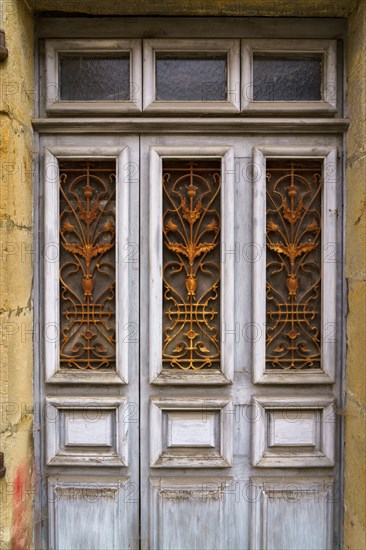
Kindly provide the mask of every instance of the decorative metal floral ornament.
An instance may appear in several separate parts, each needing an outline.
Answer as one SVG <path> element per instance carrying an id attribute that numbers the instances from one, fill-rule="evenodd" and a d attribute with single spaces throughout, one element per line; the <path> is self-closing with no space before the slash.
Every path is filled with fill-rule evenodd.
<path id="1" fill-rule="evenodd" d="M 220 346 L 219 339 L 220 317 L 220 201 L 221 181 L 219 161 L 171 161 L 164 166 L 163 181 L 163 297 L 163 365 L 167 368 L 179 368 L 185 370 L 197 370 L 220 367 Z"/>
<path id="2" fill-rule="evenodd" d="M 60 163 L 60 232 L 61 242 L 60 265 L 61 325 L 61 340 L 60 359 L 62 367 L 97 370 L 115 367 L 115 186 L 115 164 L 110 162 L 81 162 L 71 161 Z"/>
<path id="3" fill-rule="evenodd" d="M 273 161 L 267 163 L 267 296 L 267 308 L 266 369 L 300 369 L 321 367 L 320 331 L 321 257 L 321 191 L 322 185 L 321 164 L 314 161 L 310 163 Z"/>

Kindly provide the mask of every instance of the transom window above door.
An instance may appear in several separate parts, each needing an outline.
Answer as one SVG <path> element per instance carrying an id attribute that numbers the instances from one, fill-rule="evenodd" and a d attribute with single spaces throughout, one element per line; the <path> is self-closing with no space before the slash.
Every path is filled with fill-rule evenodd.
<path id="1" fill-rule="evenodd" d="M 268 40 L 248 39 L 100 39 L 48 39 L 45 43 L 45 88 L 41 98 L 47 114 L 136 114 L 140 112 L 172 114 L 179 112 L 206 114 L 316 114 L 331 115 L 336 113 L 336 67 L 337 63 L 336 44 L 335 40 L 272 39 Z"/>

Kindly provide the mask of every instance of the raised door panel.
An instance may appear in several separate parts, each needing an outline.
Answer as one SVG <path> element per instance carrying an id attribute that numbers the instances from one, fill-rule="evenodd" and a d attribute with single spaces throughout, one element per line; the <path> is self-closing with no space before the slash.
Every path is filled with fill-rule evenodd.
<path id="1" fill-rule="evenodd" d="M 161 478 L 150 479 L 150 503 L 151 515 L 149 539 L 150 543 L 149 548 L 156 550 L 160 549 L 169 550 L 173 549 L 185 550 L 189 548 L 205 549 L 210 550 L 246 547 L 241 545 L 245 536 L 240 539 L 235 528 L 233 516 L 235 508 L 239 506 L 233 498 L 228 498 L 227 491 L 234 491 L 232 478 L 227 476 L 215 477 L 198 476 L 194 477 L 187 477 Z M 245 518 L 243 513 L 243 523 L 245 523 Z"/>
<path id="2" fill-rule="evenodd" d="M 131 483 L 127 478 L 86 476 L 66 476 L 52 477 L 49 481 L 48 499 L 49 503 L 49 546 L 51 550 L 74 550 L 78 548 L 83 548 L 91 550 L 119 550 L 123 548 L 133 548 L 129 535 L 131 528 L 131 517 L 128 512 L 129 506 L 137 502 L 138 498 L 137 486 Z"/>
<path id="3" fill-rule="evenodd" d="M 335 463 L 335 435 L 337 419 L 334 400 L 320 395 L 312 397 L 287 398 L 276 396 L 269 398 L 255 397 L 253 401 L 255 421 L 252 425 L 252 462 L 257 467 L 283 467 L 287 468 L 332 467 Z"/>
<path id="4" fill-rule="evenodd" d="M 251 550 L 274 550 L 278 549 L 289 550 L 297 549 L 302 550 L 327 550 L 333 547 L 332 541 L 333 535 L 332 529 L 333 523 L 333 479 L 321 477 L 315 478 L 290 478 L 252 478 L 251 529 Z"/>
<path id="5" fill-rule="evenodd" d="M 207 398 L 191 398 L 183 400 L 177 398 L 173 400 L 153 398 L 150 404 L 150 467 L 187 468 L 208 468 L 227 467 L 231 465 L 233 440 L 232 427 L 233 422 L 232 413 L 232 404 L 228 401 L 223 401 Z"/>
<path id="6" fill-rule="evenodd" d="M 102 398 L 59 396 L 47 399 L 47 411 L 49 418 L 46 428 L 47 458 L 47 463 L 51 465 L 76 465 L 84 467 L 93 466 L 103 467 L 107 465 L 128 466 L 129 452 L 128 446 L 130 437 L 129 408 L 126 397 L 120 399 Z"/>

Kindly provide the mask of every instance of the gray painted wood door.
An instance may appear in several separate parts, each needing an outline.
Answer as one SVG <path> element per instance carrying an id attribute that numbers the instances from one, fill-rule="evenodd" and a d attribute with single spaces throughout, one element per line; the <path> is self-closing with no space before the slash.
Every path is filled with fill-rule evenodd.
<path id="1" fill-rule="evenodd" d="M 44 204 L 44 251 L 59 250 L 60 255 L 45 254 L 42 290 L 45 326 L 48 330 L 42 364 L 44 379 L 42 386 L 43 412 L 42 434 L 44 443 L 41 474 L 44 482 L 40 496 L 42 500 L 43 547 L 55 550 L 138 548 L 139 544 L 139 365 L 138 345 L 139 291 L 138 245 L 139 191 L 139 136 L 81 136 L 41 137 Z M 53 334 L 52 329 L 60 325 L 61 338 Z M 66 256 L 63 250 L 74 252 L 74 257 Z M 110 257 L 102 254 L 111 251 Z"/>
<path id="2" fill-rule="evenodd" d="M 48 413 L 57 420 L 46 423 L 45 476 L 49 493 L 44 506 L 48 517 L 44 546 L 53 549 L 231 549 L 326 549 L 339 547 L 338 511 L 340 459 L 339 433 L 334 404 L 340 390 L 340 346 L 334 292 L 339 287 L 340 273 L 325 264 L 332 264 L 330 245 L 340 243 L 341 219 L 330 215 L 341 204 L 335 152 L 342 145 L 337 136 L 192 135 L 103 136 L 103 147 L 97 135 L 42 137 L 45 154 L 45 243 L 58 241 L 57 231 L 59 166 L 62 159 L 115 159 L 117 169 L 118 221 L 117 320 L 117 364 L 115 372 L 82 371 L 75 374 L 49 368 L 43 390 Z M 321 260 L 329 285 L 321 287 L 320 310 L 331 326 L 321 327 L 321 367 L 265 369 L 266 297 L 266 163 L 270 160 L 301 161 L 305 171 L 311 162 L 320 162 L 322 174 L 321 225 L 323 234 Z M 183 233 L 205 215 L 202 229 L 184 240 Z M 312 244 L 319 233 L 312 220 L 306 245 Z M 46 283 L 59 274 L 46 264 Z M 51 321 L 55 304 L 46 299 L 45 307 Z M 185 278 L 174 279 L 174 274 L 185 271 Z M 308 348 L 302 344 L 301 353 L 306 356 Z M 289 295 L 296 290 L 287 282 Z M 179 183 L 180 173 L 187 179 Z"/>
<path id="3" fill-rule="evenodd" d="M 338 375 L 333 379 L 336 343 L 322 338 L 322 369 L 264 370 L 266 319 L 259 315 L 266 302 L 265 276 L 266 160 L 274 158 L 310 162 L 318 158 L 323 167 L 323 250 L 340 235 L 329 216 L 325 203 L 330 198 L 333 209 L 336 203 L 336 139 L 314 141 L 313 137 L 222 136 L 170 135 L 141 138 L 141 345 L 140 350 L 141 408 L 141 544 L 144 549 L 323 549 L 336 547 L 338 534 L 333 518 L 338 504 L 334 496 L 338 492 L 339 446 L 335 447 L 336 430 L 334 401 L 339 385 Z M 188 291 L 183 324 L 180 300 L 186 296 L 184 288 L 174 301 L 174 278 L 168 271 L 179 271 L 184 253 L 169 255 L 165 248 L 177 250 L 176 244 L 185 240 L 177 234 L 184 224 L 177 213 L 180 207 L 184 219 L 190 189 L 193 197 L 191 208 L 195 220 L 201 205 L 199 196 L 200 168 L 212 158 L 221 161 L 221 207 L 220 363 L 218 369 L 186 370 L 176 357 L 187 357 L 182 350 L 190 337 L 187 312 Z M 175 171 L 184 166 L 188 174 L 192 161 L 196 169 L 196 180 L 187 180 L 181 188 Z M 329 310 L 335 305 L 336 273 L 328 288 L 321 287 Z M 205 330 L 198 321 L 188 344 L 201 340 Z M 211 202 L 206 223 L 212 229 L 215 218 Z M 204 278 L 204 266 L 194 272 Z M 162 346 L 168 361 L 162 363 Z M 213 242 L 205 232 L 204 243 Z M 200 302 L 198 286 L 194 298 Z M 335 317 L 327 321 L 335 327 Z M 165 198 L 171 189 L 171 199 Z"/>

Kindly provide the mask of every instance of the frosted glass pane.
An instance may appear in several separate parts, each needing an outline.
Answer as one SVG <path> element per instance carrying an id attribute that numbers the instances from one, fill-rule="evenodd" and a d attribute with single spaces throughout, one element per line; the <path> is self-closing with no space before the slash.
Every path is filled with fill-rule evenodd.
<path id="1" fill-rule="evenodd" d="M 318 101 L 322 99 L 321 94 L 322 72 L 322 58 L 318 55 L 295 56 L 285 55 L 254 55 L 253 64 L 253 99 L 256 101 Z"/>
<path id="2" fill-rule="evenodd" d="M 106 56 L 73 56 L 65 56 L 60 59 L 60 99 L 68 101 L 91 101 L 95 100 L 114 101 L 121 101 L 130 99 L 130 66 L 129 55 L 116 57 Z"/>
<path id="3" fill-rule="evenodd" d="M 227 98 L 227 62 L 226 55 L 214 55 L 202 57 L 192 56 L 177 56 L 157 55 L 156 62 L 156 100 L 169 101 L 225 101 Z"/>

